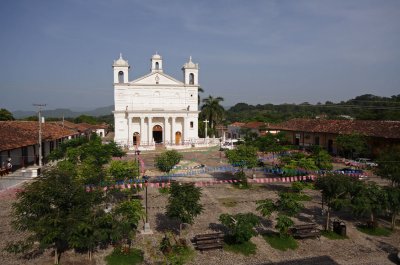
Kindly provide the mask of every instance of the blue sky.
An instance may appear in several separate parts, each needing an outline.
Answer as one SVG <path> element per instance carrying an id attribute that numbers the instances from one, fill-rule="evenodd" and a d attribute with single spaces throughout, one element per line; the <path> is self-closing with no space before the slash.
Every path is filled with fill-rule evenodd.
<path id="1" fill-rule="evenodd" d="M 164 72 L 182 80 L 181 68 L 191 54 L 196 63 L 200 64 L 200 82 L 205 91 L 205 95 L 221 96 L 225 98 L 224 105 L 230 106 L 239 102 L 253 104 L 339 101 L 369 93 L 384 96 L 400 94 L 400 0 L 317 0 L 235 1 L 223 0 L 198 1 L 72 0 L 25 0 L 6 0 L 0 2 L 0 106 L 12 110 L 34 110 L 32 103 L 48 103 L 47 109 L 62 107 L 78 109 L 89 109 L 113 104 L 112 70 L 111 65 L 121 52 L 131 65 L 130 81 L 149 72 L 150 58 L 157 50 L 164 58 Z"/>

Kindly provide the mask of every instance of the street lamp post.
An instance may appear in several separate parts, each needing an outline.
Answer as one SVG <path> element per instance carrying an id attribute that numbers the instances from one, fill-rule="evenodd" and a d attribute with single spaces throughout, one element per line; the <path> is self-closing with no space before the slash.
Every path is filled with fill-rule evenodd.
<path id="1" fill-rule="evenodd" d="M 220 150 L 219 148 L 220 154 L 220 163 L 222 163 L 222 136 L 219 140 L 220 144 Z"/>
<path id="2" fill-rule="evenodd" d="M 39 167 L 42 167 L 42 131 L 41 122 L 42 124 L 41 118 L 42 120 L 41 113 L 42 107 L 46 106 L 46 104 L 32 104 L 37 107 L 38 107 L 38 113 L 39 131 L 38 142 L 39 162 L 38 160 Z"/>
<path id="3" fill-rule="evenodd" d="M 145 218 L 144 231 L 143 229 L 142 234 L 153 234 L 153 232 L 150 227 L 150 225 L 148 221 L 148 194 L 147 189 L 149 177 L 147 176 L 143 176 L 143 177 L 145 184 Z"/>

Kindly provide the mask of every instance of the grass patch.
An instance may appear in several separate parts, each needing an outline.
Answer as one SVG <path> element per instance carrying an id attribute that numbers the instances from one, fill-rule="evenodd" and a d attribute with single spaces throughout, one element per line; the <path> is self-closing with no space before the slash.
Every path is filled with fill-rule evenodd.
<path id="1" fill-rule="evenodd" d="M 390 229 L 382 227 L 370 228 L 369 228 L 365 226 L 357 226 L 357 230 L 358 230 L 363 233 L 373 236 L 386 236 L 386 237 L 391 235 L 392 231 Z"/>
<path id="2" fill-rule="evenodd" d="M 163 188 L 159 188 L 159 193 L 165 195 L 169 194 L 170 189 L 167 187 L 161 187 Z"/>
<path id="3" fill-rule="evenodd" d="M 143 262 L 143 254 L 141 250 L 137 249 L 130 249 L 127 253 L 126 251 L 122 251 L 121 248 L 115 248 L 112 253 L 105 258 L 106 261 L 108 265 L 132 265 L 139 264 Z"/>
<path id="4" fill-rule="evenodd" d="M 302 193 L 297 193 L 295 197 L 296 197 L 297 200 L 302 201 L 311 201 L 312 199 L 312 197 L 306 194 Z"/>
<path id="5" fill-rule="evenodd" d="M 219 198 L 218 201 L 224 205 L 226 207 L 235 207 L 237 205 L 237 201 L 233 198 Z"/>
<path id="6" fill-rule="evenodd" d="M 343 236 L 336 233 L 332 231 L 321 231 L 321 235 L 322 235 L 327 238 L 333 240 L 337 240 L 348 239 L 348 237 L 347 236 Z"/>
<path id="7" fill-rule="evenodd" d="M 191 248 L 187 246 L 182 246 L 174 245 L 171 252 L 166 255 L 167 263 L 168 264 L 175 264 L 177 265 L 184 264 L 192 260 L 195 255 L 195 251 Z"/>
<path id="8" fill-rule="evenodd" d="M 223 247 L 224 250 L 236 253 L 242 254 L 246 256 L 252 255 L 256 253 L 256 250 L 257 248 L 255 244 L 249 241 L 241 244 L 229 244 L 225 243 Z"/>
<path id="9" fill-rule="evenodd" d="M 298 244 L 296 240 L 291 236 L 282 236 L 282 237 L 278 234 L 270 234 L 268 235 L 264 235 L 263 238 L 274 248 L 283 251 L 290 249 L 294 250 L 294 249 L 298 248 Z"/>

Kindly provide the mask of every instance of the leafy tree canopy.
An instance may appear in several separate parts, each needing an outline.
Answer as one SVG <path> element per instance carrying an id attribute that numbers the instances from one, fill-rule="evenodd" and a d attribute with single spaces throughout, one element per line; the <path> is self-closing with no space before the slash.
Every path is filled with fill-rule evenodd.
<path id="1" fill-rule="evenodd" d="M 253 168 L 257 165 L 258 161 L 257 156 L 257 149 L 252 146 L 240 145 L 235 149 L 226 151 L 226 157 L 228 158 L 228 162 L 234 166 L 242 168 L 242 169 L 247 168 Z"/>
<path id="2" fill-rule="evenodd" d="M 11 112 L 6 109 L 2 108 L 0 110 L 0 121 L 15 120 Z"/>
<path id="3" fill-rule="evenodd" d="M 155 162 L 156 166 L 160 171 L 168 173 L 172 170 L 174 166 L 178 164 L 183 157 L 182 154 L 179 153 L 175 150 L 169 150 L 164 152 L 157 156 L 156 155 Z"/>
<path id="4" fill-rule="evenodd" d="M 225 214 L 220 214 L 219 221 L 228 228 L 233 241 L 238 244 L 246 242 L 250 240 L 252 236 L 257 235 L 253 228 L 260 222 L 258 217 L 252 213 L 240 213 L 235 215 Z"/>
<path id="5" fill-rule="evenodd" d="M 171 218 L 176 218 L 183 223 L 187 223 L 192 224 L 195 217 L 202 213 L 203 209 L 202 205 L 200 204 L 201 192 L 201 188 L 195 187 L 193 183 L 171 183 L 170 194 L 168 201 L 167 210 L 166 215 Z"/>

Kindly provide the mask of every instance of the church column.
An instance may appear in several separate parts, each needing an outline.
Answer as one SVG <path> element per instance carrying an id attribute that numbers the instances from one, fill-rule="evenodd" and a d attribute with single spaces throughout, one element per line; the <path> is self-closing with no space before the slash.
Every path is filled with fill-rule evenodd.
<path id="1" fill-rule="evenodd" d="M 183 128 L 184 126 L 183 131 L 184 131 L 183 134 L 183 140 L 187 143 L 188 143 L 189 137 L 188 121 L 188 117 L 183 117 Z"/>
<path id="2" fill-rule="evenodd" d="M 140 141 L 139 145 L 144 144 L 144 136 L 145 132 L 144 127 L 144 119 L 146 118 L 141 116 L 140 119 Z"/>
<path id="3" fill-rule="evenodd" d="M 164 139 L 164 144 L 169 144 L 171 139 L 170 133 L 169 118 L 168 116 L 164 116 L 164 131 L 163 135 Z"/>
<path id="4" fill-rule="evenodd" d="M 128 114 L 127 117 L 127 143 L 128 149 L 131 144 L 131 136 L 130 138 L 131 132 L 131 122 L 132 116 Z"/>
<path id="5" fill-rule="evenodd" d="M 152 134 L 152 117 L 149 116 L 148 119 L 148 143 L 149 145 L 152 144 L 152 137 L 153 139 Z"/>
<path id="6" fill-rule="evenodd" d="M 173 144 L 177 144 L 175 142 L 175 117 L 171 117 L 171 124 L 172 128 L 171 137 L 171 141 Z"/>

